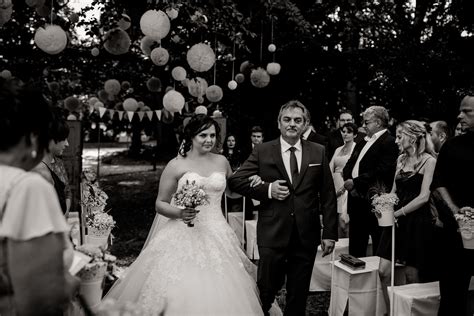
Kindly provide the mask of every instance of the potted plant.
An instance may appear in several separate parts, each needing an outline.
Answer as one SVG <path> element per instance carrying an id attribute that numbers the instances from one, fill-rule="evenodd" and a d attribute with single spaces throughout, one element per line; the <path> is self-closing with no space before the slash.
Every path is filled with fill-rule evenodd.
<path id="1" fill-rule="evenodd" d="M 88 229 L 88 243 L 100 245 L 107 247 L 107 242 L 112 230 L 115 226 L 116 223 L 111 215 L 107 214 L 106 212 L 97 211 L 86 214 L 86 225 Z"/>

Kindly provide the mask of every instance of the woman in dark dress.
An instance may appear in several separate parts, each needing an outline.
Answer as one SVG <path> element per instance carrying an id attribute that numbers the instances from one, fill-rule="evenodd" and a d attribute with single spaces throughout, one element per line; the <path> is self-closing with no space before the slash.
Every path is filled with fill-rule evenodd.
<path id="1" fill-rule="evenodd" d="M 242 156 L 241 150 L 240 150 L 238 145 L 236 136 L 233 134 L 227 134 L 223 144 L 222 154 L 226 157 L 230 164 L 232 171 L 234 171 L 238 169 L 243 161 Z"/>

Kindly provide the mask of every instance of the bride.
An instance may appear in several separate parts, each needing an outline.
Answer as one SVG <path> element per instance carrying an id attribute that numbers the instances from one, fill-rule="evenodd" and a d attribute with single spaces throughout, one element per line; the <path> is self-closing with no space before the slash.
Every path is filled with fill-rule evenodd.
<path id="1" fill-rule="evenodd" d="M 163 171 L 160 181 L 156 207 L 158 213 L 144 248 L 123 279 L 117 281 L 104 299 L 111 298 L 120 302 L 133 301 L 150 314 L 159 314 L 166 304 L 165 315 L 263 315 L 255 282 L 249 273 L 254 267 L 240 247 L 239 241 L 222 214 L 220 201 L 226 186 L 226 178 L 231 175 L 232 171 L 225 157 L 211 152 L 216 143 L 219 127 L 213 119 L 205 115 L 194 115 L 184 129 L 184 142 L 177 158 L 170 161 Z M 187 181 L 195 181 L 197 185 L 202 186 L 208 197 L 209 203 L 196 209 L 181 209 L 175 206 L 173 193 Z M 187 226 L 193 221 L 194 227 Z"/>

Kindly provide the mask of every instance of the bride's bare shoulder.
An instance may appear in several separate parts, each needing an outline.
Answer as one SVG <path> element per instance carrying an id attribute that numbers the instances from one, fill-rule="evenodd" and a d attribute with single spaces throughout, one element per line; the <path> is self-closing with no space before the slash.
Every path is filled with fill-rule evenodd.
<path id="1" fill-rule="evenodd" d="M 170 160 L 166 166 L 163 172 L 166 173 L 164 172 L 171 174 L 179 174 L 183 173 L 183 170 L 186 169 L 185 164 L 185 159 L 182 157 L 178 155 L 178 156 Z"/>

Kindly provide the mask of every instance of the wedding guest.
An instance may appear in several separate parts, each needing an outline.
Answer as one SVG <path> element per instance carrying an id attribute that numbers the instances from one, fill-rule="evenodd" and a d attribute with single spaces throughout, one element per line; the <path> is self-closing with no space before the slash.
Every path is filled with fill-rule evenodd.
<path id="1" fill-rule="evenodd" d="M 242 148 L 243 157 L 244 161 L 250 154 L 253 150 L 255 146 L 260 144 L 263 143 L 264 139 L 264 132 L 262 128 L 260 126 L 256 125 L 251 128 L 250 133 L 250 144 L 247 145 Z"/>
<path id="2" fill-rule="evenodd" d="M 454 135 L 454 136 L 458 136 L 463 134 L 466 132 L 464 132 L 460 123 L 458 123 L 455 128 Z"/>
<path id="3" fill-rule="evenodd" d="M 238 143 L 235 134 L 230 133 L 226 135 L 223 145 L 222 153 L 227 159 L 228 160 L 231 167 L 232 171 L 236 171 L 240 166 L 242 162 L 242 154 Z"/>
<path id="4" fill-rule="evenodd" d="M 431 140 L 434 146 L 435 153 L 439 153 L 441 147 L 446 141 L 450 136 L 450 133 L 448 124 L 444 121 L 435 121 L 430 123 L 431 130 L 430 137 L 431 135 Z"/>
<path id="5" fill-rule="evenodd" d="M 309 111 L 308 110 L 307 116 L 308 114 L 308 123 L 303 132 L 301 136 L 302 139 L 317 143 L 324 146 L 327 146 L 327 137 L 316 132 L 316 130 L 311 123 L 311 115 Z"/>
<path id="6" fill-rule="evenodd" d="M 69 274 L 68 269 L 72 261 L 72 246 L 68 238 L 69 228 L 63 215 L 53 186 L 37 174 L 29 171 L 40 162 L 49 142 L 48 127 L 51 121 L 51 114 L 49 107 L 40 91 L 13 79 L 9 80 L 0 79 L 0 155 L 0 315 L 62 315 L 77 286 L 75 279 Z"/>
<path id="7" fill-rule="evenodd" d="M 441 208 L 440 217 L 443 222 L 443 243 L 439 249 L 445 249 L 450 253 L 441 255 L 439 259 L 443 263 L 440 279 L 440 292 L 441 298 L 440 302 L 439 315 L 466 315 L 467 309 L 469 283 L 474 271 L 474 250 L 464 249 L 459 229 L 454 217 L 464 207 L 474 207 L 474 197 L 472 183 L 474 175 L 474 96 L 465 96 L 460 105 L 458 119 L 464 134 L 452 138 L 446 141 L 439 154 L 432 186 L 443 197 L 445 208 Z"/>
<path id="8" fill-rule="evenodd" d="M 337 148 L 330 162 L 330 168 L 332 173 L 337 199 L 337 207 L 339 218 L 339 223 L 338 234 L 339 238 L 346 238 L 348 235 L 349 216 L 347 212 L 347 200 L 348 194 L 344 186 L 344 180 L 342 174 L 344 168 L 353 151 L 356 144 L 354 140 L 357 134 L 358 126 L 350 122 L 343 125 L 341 129 L 342 136 L 345 144 Z"/>
<path id="9" fill-rule="evenodd" d="M 336 149 L 341 146 L 344 145 L 344 141 L 342 133 L 342 128 L 345 124 L 350 123 L 355 123 L 353 116 L 351 111 L 347 110 L 340 111 L 339 117 L 337 123 L 338 128 L 329 133 L 327 141 L 327 153 L 329 158 L 332 158 Z M 355 135 L 357 135 L 354 141 L 357 143 L 364 139 L 365 135 L 365 131 L 359 132 L 355 131 Z"/>

